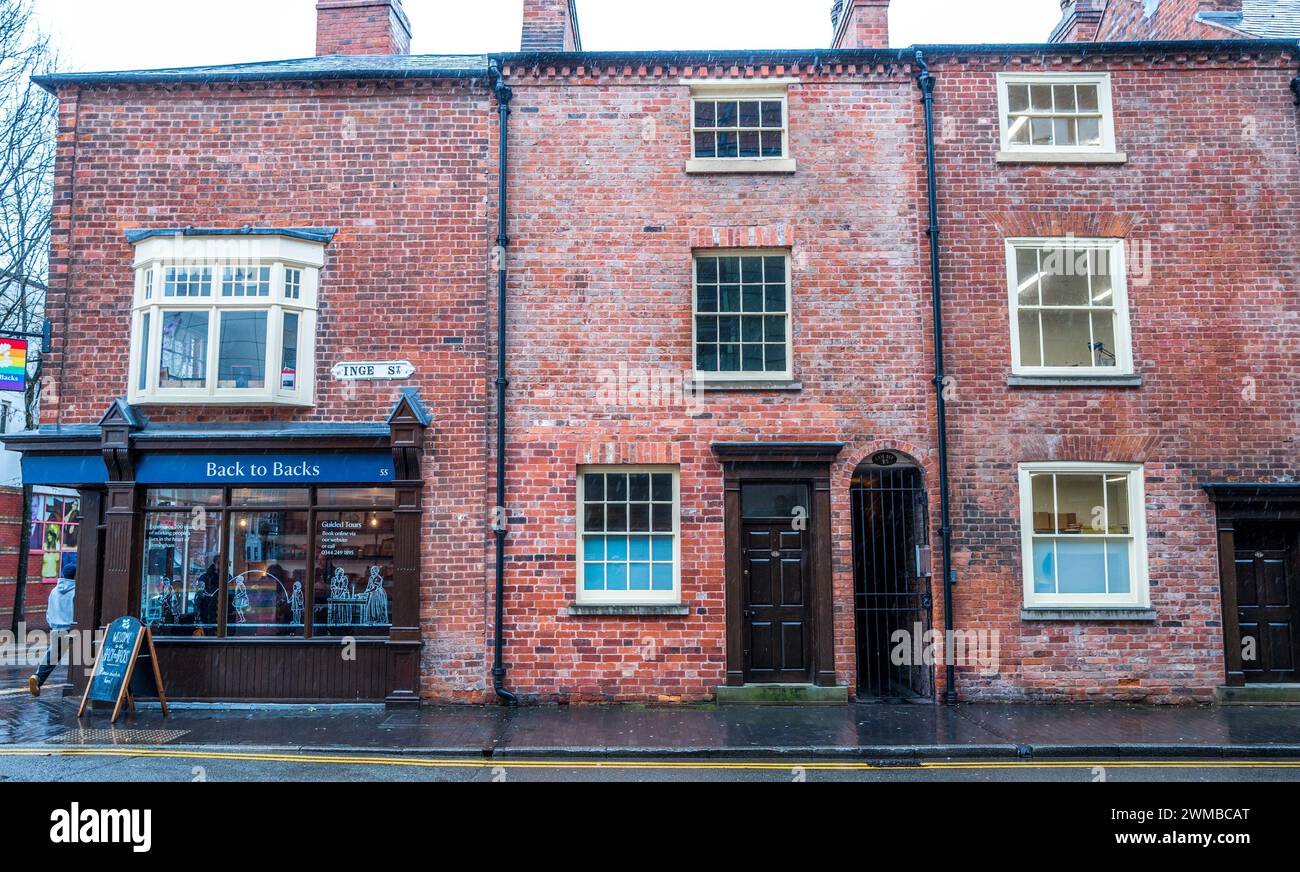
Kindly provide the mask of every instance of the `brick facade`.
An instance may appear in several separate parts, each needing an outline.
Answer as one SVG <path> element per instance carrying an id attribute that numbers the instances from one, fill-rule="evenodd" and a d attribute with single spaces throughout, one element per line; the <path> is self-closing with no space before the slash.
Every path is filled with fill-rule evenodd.
<path id="1" fill-rule="evenodd" d="M 1196 20 L 1199 12 L 1241 12 L 1242 0 L 1161 0 L 1153 6 L 1150 0 L 1074 0 L 1074 6 L 1065 8 L 1065 18 L 1054 37 L 1055 41 L 1068 42 L 1155 40 L 1213 40 L 1242 38 L 1247 35 L 1228 27 Z"/>
<path id="2" fill-rule="evenodd" d="M 939 536 L 923 116 L 910 52 L 716 58 L 516 55 L 499 58 L 512 91 L 509 176 L 508 537 L 505 590 L 507 686 L 527 701 L 703 701 L 727 678 L 723 468 L 712 448 L 715 442 L 844 442 L 830 478 L 834 678 L 852 690 L 857 682 L 850 480 L 860 463 L 884 448 L 915 458 L 925 477 L 935 545 Z M 947 336 L 957 627 L 999 632 L 1000 672 L 959 671 L 962 699 L 1204 701 L 1225 678 L 1214 511 L 1198 484 L 1206 480 L 1286 482 L 1296 476 L 1297 382 L 1287 351 L 1300 340 L 1291 231 L 1300 177 L 1291 51 L 1276 46 L 1229 53 L 1058 53 L 933 53 Z M 491 530 L 495 355 L 496 108 L 487 79 L 63 86 L 49 313 L 61 340 L 47 362 L 43 424 L 91 424 L 125 390 L 132 280 L 128 227 L 337 226 L 322 277 L 314 409 L 150 407 L 150 419 L 161 423 L 378 421 L 394 400 L 392 385 L 333 381 L 330 366 L 356 355 L 409 358 L 434 419 L 424 470 L 421 696 L 431 700 L 483 701 L 491 697 Z M 1153 622 L 1023 620 L 1017 463 L 1038 460 L 1110 460 L 1145 463 Z M 1130 311 L 1139 387 L 1011 387 L 1004 238 L 1018 235 L 1123 238 L 1130 253 Z M 682 615 L 576 615 L 578 469 L 595 463 L 679 467 Z M 633 384 L 674 382 L 692 369 L 692 253 L 742 248 L 789 251 L 794 385 L 648 396 Z M 998 164 L 997 72 L 1038 69 L 1111 71 L 1122 165 Z M 690 80 L 772 79 L 788 84 L 790 174 L 690 174 Z M 937 559 L 933 624 L 943 623 Z"/>

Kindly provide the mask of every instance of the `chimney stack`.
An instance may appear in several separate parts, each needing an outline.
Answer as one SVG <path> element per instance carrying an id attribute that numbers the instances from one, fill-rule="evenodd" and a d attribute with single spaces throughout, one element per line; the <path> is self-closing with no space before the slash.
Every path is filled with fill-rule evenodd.
<path id="1" fill-rule="evenodd" d="M 576 8 L 576 0 L 524 0 L 521 50 L 527 52 L 559 52 L 582 51 Z"/>
<path id="2" fill-rule="evenodd" d="M 410 53 L 411 27 L 400 0 L 317 0 L 317 29 L 316 56 L 335 55 L 401 55 Z"/>
<path id="3" fill-rule="evenodd" d="M 1063 16 L 1048 40 L 1053 43 L 1082 42 L 1093 42 L 1097 40 L 1103 13 L 1102 0 L 1060 0 Z"/>
<path id="4" fill-rule="evenodd" d="M 888 15 L 890 0 L 835 0 L 832 10 L 834 37 L 831 47 L 839 49 L 885 48 L 889 47 Z"/>

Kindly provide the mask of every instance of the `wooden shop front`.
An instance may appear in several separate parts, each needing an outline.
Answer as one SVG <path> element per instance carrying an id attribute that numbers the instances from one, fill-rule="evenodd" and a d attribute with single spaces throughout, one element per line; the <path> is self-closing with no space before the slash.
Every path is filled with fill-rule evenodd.
<path id="1" fill-rule="evenodd" d="M 179 700 L 296 702 L 383 701 L 391 704 L 418 703 L 421 465 L 428 415 L 413 392 L 403 396 L 384 423 L 211 427 L 149 426 L 122 400 L 114 404 L 96 427 L 63 428 L 23 436 L 24 472 L 31 480 L 78 488 L 82 501 L 84 524 L 78 556 L 77 626 L 95 629 L 122 615 L 136 616 L 153 631 L 169 697 Z M 77 685 L 85 680 L 84 670 L 73 670 Z"/>

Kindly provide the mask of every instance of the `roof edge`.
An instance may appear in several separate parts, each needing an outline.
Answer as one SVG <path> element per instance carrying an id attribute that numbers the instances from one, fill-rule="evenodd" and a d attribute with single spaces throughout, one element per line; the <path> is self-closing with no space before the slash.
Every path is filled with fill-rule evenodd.
<path id="1" fill-rule="evenodd" d="M 124 232 L 127 240 L 131 245 L 150 238 L 171 236 L 190 237 L 213 236 L 277 236 L 302 240 L 324 244 L 330 243 L 337 232 L 337 228 L 318 227 L 284 228 L 256 227 L 247 226 L 240 228 L 198 228 L 190 226 L 181 228 L 165 228 L 129 229 Z"/>

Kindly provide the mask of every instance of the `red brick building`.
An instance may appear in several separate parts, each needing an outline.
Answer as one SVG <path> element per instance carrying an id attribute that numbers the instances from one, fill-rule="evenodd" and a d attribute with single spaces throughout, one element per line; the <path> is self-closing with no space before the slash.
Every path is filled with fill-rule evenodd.
<path id="1" fill-rule="evenodd" d="M 58 332 L 41 432 L 19 439 L 29 477 L 81 488 L 85 518 L 99 517 L 99 537 L 82 536 L 79 618 L 139 614 L 161 638 L 168 684 L 180 698 L 490 700 L 494 690 L 529 701 L 684 701 L 716 698 L 1125 699 L 1165 702 L 1212 698 L 1217 687 L 1294 679 L 1300 543 L 1294 377 L 1296 258 L 1285 239 L 1297 205 L 1296 45 L 1281 41 L 887 48 L 887 2 L 835 2 L 832 48 L 818 51 L 601 53 L 583 50 L 573 2 L 527 1 L 521 53 L 478 58 L 409 56 L 410 25 L 396 0 L 320 0 L 317 59 L 232 67 L 49 77 L 63 110 L 50 306 Z"/>

